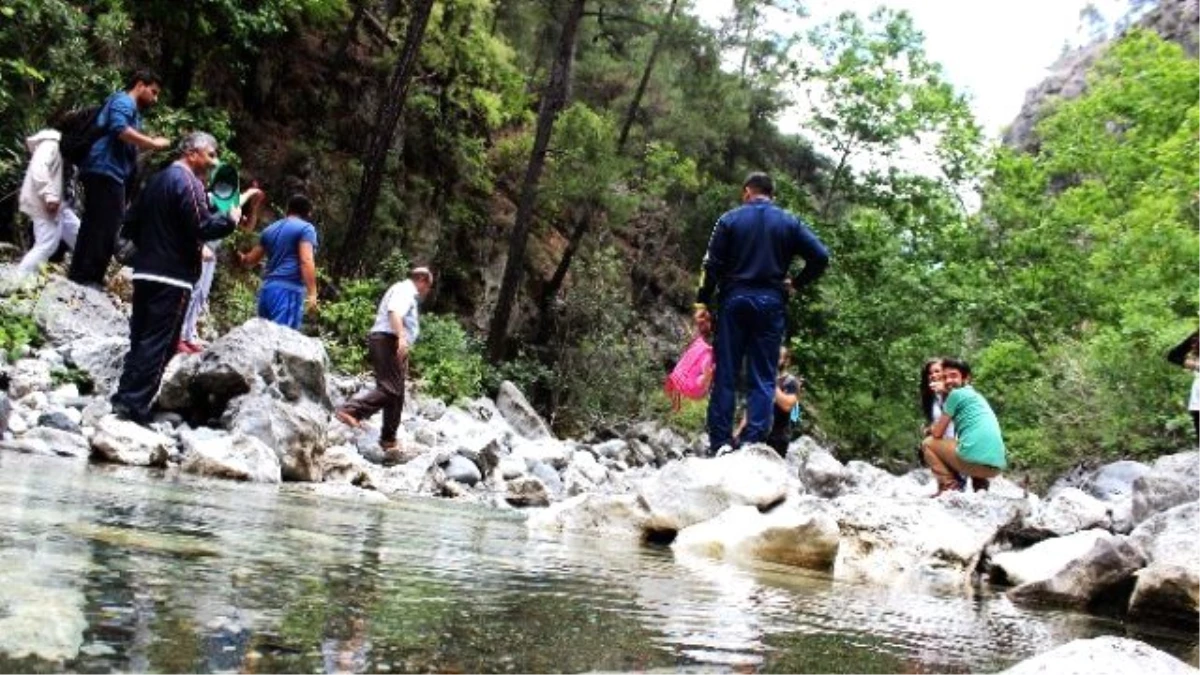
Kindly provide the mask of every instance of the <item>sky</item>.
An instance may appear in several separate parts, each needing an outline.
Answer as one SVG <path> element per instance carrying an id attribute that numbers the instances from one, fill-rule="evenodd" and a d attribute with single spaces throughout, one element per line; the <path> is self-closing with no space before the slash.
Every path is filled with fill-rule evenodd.
<path id="1" fill-rule="evenodd" d="M 810 15 L 797 29 L 804 30 L 823 22 L 846 10 L 855 11 L 864 17 L 881 4 L 908 11 L 919 29 L 925 34 L 927 56 L 942 64 L 949 81 L 969 96 L 978 121 L 990 138 L 998 138 L 1002 131 L 1019 113 L 1027 90 L 1041 82 L 1067 42 L 1079 43 L 1080 12 L 1090 0 L 860 0 L 809 0 L 805 3 Z M 714 26 L 732 8 L 732 0 L 695 0 L 693 12 Z M 1124 0 L 1091 0 L 1107 18 L 1116 19 L 1125 5 Z M 781 127 L 792 126 L 783 118 Z"/>

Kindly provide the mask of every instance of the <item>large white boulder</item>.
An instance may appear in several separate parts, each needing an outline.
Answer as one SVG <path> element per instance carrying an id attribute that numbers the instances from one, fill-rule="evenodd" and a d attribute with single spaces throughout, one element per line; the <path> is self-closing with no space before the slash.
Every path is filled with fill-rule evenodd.
<path id="1" fill-rule="evenodd" d="M 1080 557 L 1072 561 L 1051 577 L 1017 586 L 1007 592 L 1008 597 L 1018 604 L 1045 605 L 1060 605 L 1081 608 L 1085 608 L 1099 601 L 1111 599 L 1114 594 L 1128 593 L 1133 574 L 1147 563 L 1141 550 L 1125 536 L 1119 536 L 1097 539 L 1090 550 Z"/>
<path id="2" fill-rule="evenodd" d="M 1050 538 L 1025 549 L 1008 551 L 996 555 L 992 561 L 992 568 L 1001 572 L 1009 584 L 1018 585 L 1048 579 L 1056 574 L 1073 561 L 1080 558 L 1089 552 L 1098 540 L 1112 538 L 1112 534 L 1104 530 L 1092 529 L 1073 533 L 1067 536 Z"/>
<path id="3" fill-rule="evenodd" d="M 1194 675 L 1200 671 L 1168 654 L 1137 640 L 1106 636 L 1097 638 L 1075 640 L 1028 659 L 1002 672 L 1001 675 L 1095 675 L 1101 673 L 1153 673 L 1157 675 Z"/>
<path id="4" fill-rule="evenodd" d="M 276 483 L 281 482 L 281 467 L 279 458 L 273 450 L 257 438 L 241 433 L 227 434 L 213 432 L 209 430 L 185 430 L 179 434 L 184 453 L 181 468 L 184 472 L 202 476 L 255 482 Z"/>
<path id="5" fill-rule="evenodd" d="M 656 530 L 677 532 L 688 526 L 713 518 L 731 506 L 740 504 L 766 508 L 784 499 L 788 486 L 785 462 L 772 449 L 762 445 L 755 445 L 713 459 L 689 457 L 683 460 L 669 463 L 654 475 L 637 486 L 637 493 L 650 513 L 649 527 Z"/>
<path id="6" fill-rule="evenodd" d="M 92 455 L 104 461 L 135 466 L 164 466 L 176 445 L 172 439 L 135 423 L 119 419 L 114 415 L 106 415 L 97 423 L 95 432 L 91 439 Z"/>
<path id="7" fill-rule="evenodd" d="M 819 570 L 830 570 L 838 552 L 840 532 L 837 521 L 823 501 L 811 497 L 804 500 L 789 500 L 765 513 L 750 505 L 732 506 L 714 518 L 688 527 L 679 532 L 671 546 L 675 551 L 736 560 L 762 561 Z"/>

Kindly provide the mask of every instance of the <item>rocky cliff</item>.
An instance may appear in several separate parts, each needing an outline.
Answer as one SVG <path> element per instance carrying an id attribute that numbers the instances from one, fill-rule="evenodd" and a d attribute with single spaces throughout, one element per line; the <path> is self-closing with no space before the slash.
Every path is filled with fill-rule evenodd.
<path id="1" fill-rule="evenodd" d="M 1064 54 L 1050 68 L 1050 74 L 1045 80 L 1028 91 L 1021 112 L 1002 137 L 1005 145 L 1036 153 L 1039 149 L 1039 141 L 1034 132 L 1037 123 L 1047 111 L 1048 104 L 1055 100 L 1076 98 L 1086 92 L 1088 71 L 1114 40 L 1098 42 Z M 1200 0 L 1161 0 L 1157 6 L 1135 22 L 1133 26 L 1151 30 L 1166 39 L 1178 43 L 1192 56 L 1197 55 L 1200 44 Z"/>

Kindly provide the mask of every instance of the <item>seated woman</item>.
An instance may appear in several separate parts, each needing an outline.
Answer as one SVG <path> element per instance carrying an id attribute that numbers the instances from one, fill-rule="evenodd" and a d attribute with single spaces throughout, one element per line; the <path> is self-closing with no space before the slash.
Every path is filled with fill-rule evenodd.
<path id="1" fill-rule="evenodd" d="M 970 476 L 974 490 L 988 490 L 989 480 L 1006 468 L 1006 450 L 997 418 L 985 398 L 971 386 L 971 369 L 965 361 L 945 358 L 942 363 L 942 377 L 947 394 L 944 405 L 944 415 L 934 423 L 929 436 L 923 442 L 924 459 L 938 481 L 938 489 L 934 496 L 960 487 L 956 474 Z M 956 427 L 958 439 L 944 437 L 951 422 Z"/>

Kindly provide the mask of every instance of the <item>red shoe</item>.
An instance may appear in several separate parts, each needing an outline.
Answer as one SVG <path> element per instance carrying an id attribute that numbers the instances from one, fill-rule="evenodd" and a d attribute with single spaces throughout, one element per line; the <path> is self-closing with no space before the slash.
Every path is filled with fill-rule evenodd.
<path id="1" fill-rule="evenodd" d="M 190 354 L 196 353 L 196 350 L 192 347 L 190 343 L 180 340 L 177 344 L 177 353 Z"/>

